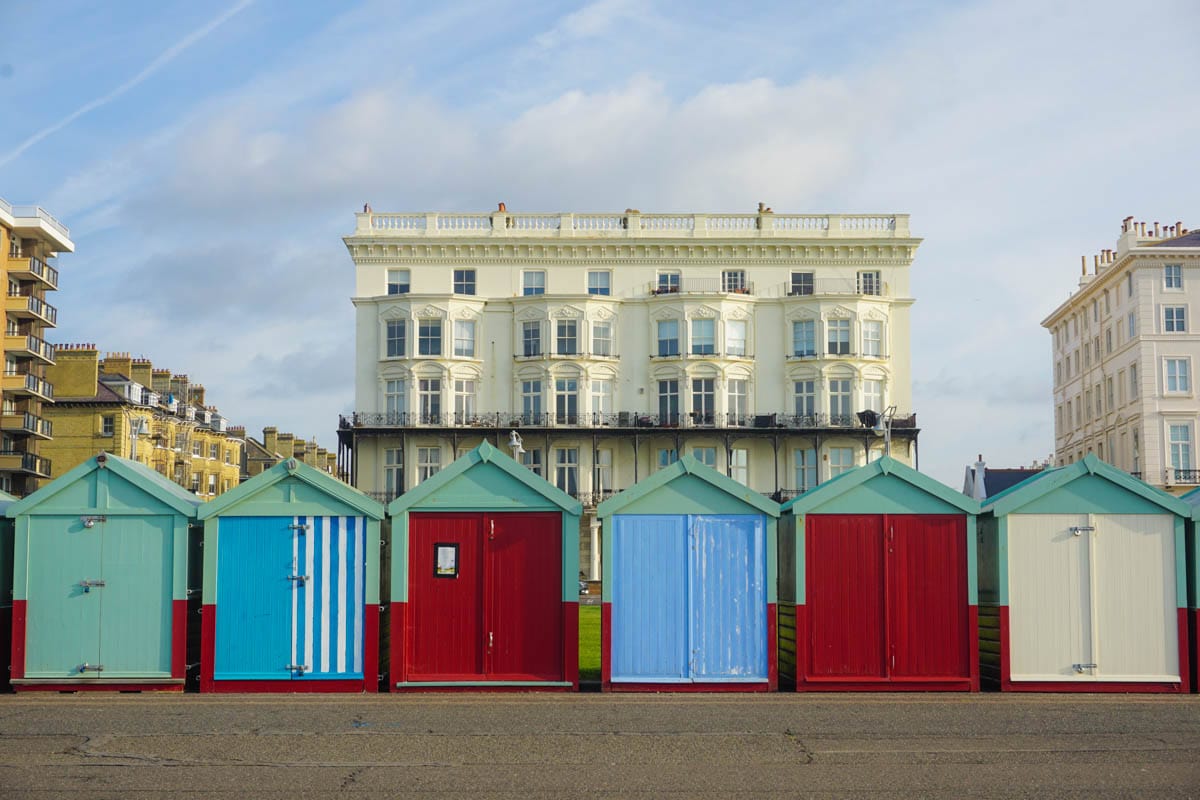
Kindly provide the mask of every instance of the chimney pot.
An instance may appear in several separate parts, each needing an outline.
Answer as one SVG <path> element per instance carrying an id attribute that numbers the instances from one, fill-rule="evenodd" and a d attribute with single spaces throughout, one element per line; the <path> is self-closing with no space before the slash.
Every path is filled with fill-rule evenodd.
<path id="1" fill-rule="evenodd" d="M 1154 236 L 1159 239 L 1161 235 L 1160 230 L 1160 224 L 1157 220 L 1154 223 Z"/>

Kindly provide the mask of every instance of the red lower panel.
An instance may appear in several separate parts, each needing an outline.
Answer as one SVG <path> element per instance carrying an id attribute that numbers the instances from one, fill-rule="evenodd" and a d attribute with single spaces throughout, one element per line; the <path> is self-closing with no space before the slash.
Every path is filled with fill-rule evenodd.
<path id="1" fill-rule="evenodd" d="M 1190 665 L 1190 691 L 1195 692 L 1200 692 L 1200 609 L 1193 609 L 1190 614 L 1188 637 L 1192 647 L 1189 649 Z"/>
<path id="2" fill-rule="evenodd" d="M 601 607 L 601 687 L 603 691 L 608 691 L 611 687 L 611 644 L 612 610 L 610 602 L 602 602 Z"/>
<path id="3" fill-rule="evenodd" d="M 777 604 L 769 603 L 767 607 L 767 637 L 768 691 L 778 691 L 778 662 L 777 617 Z"/>
<path id="4" fill-rule="evenodd" d="M 201 663 L 200 692 L 215 692 L 214 681 L 216 614 L 216 605 L 202 605 L 201 610 Z"/>
<path id="5" fill-rule="evenodd" d="M 172 600 L 172 643 L 171 674 L 173 678 L 181 679 L 185 678 L 186 670 L 186 641 L 187 619 L 187 600 Z"/>
<path id="6" fill-rule="evenodd" d="M 766 681 L 753 683 L 633 683 L 617 682 L 605 686 L 605 691 L 618 692 L 692 693 L 756 693 L 772 691 L 770 685 Z"/>
<path id="7" fill-rule="evenodd" d="M 170 684 L 152 683 L 91 683 L 87 684 L 65 683 L 43 683 L 14 685 L 13 689 L 18 692 L 39 691 L 69 692 L 90 691 L 121 692 L 184 692 L 183 682 Z"/>
<path id="8" fill-rule="evenodd" d="M 24 678 L 26 634 L 27 600 L 22 599 L 13 601 L 12 639 L 11 664 L 10 679 L 19 679 Z"/>
<path id="9" fill-rule="evenodd" d="M 563 631 L 562 635 L 563 649 L 563 663 L 564 669 L 563 680 L 572 682 L 572 690 L 578 691 L 579 685 L 579 602 L 563 602 Z"/>
<path id="10" fill-rule="evenodd" d="M 577 686 L 568 686 L 508 685 L 502 686 L 490 685 L 484 681 L 476 684 L 457 686 L 397 686 L 393 684 L 390 688 L 390 692 L 403 693 L 488 693 L 573 692 L 577 690 Z"/>
<path id="11" fill-rule="evenodd" d="M 1009 608 L 1002 605 L 999 609 L 1001 645 L 1000 667 L 1001 671 L 1001 691 L 1012 692 L 1116 693 L 1186 693 L 1190 691 L 1189 676 L 1190 665 L 1188 651 L 1189 646 L 1187 609 L 1178 609 L 1178 626 L 1181 682 L 1125 682 L 1111 681 L 1089 682 L 1047 681 L 1013 681 L 1011 677 Z"/>
<path id="12" fill-rule="evenodd" d="M 380 684 L 379 671 L 379 604 L 375 603 L 365 605 L 364 617 L 363 690 L 368 693 L 378 693 Z"/>

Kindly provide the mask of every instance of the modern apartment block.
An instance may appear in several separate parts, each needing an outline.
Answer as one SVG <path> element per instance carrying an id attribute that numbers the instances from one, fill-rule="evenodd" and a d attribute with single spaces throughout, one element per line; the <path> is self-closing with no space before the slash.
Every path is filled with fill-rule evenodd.
<path id="1" fill-rule="evenodd" d="M 93 344 L 63 344 L 58 349 L 56 363 L 47 370 L 57 390 L 57 402 L 46 412 L 55 429 L 55 438 L 44 446 L 53 466 L 52 477 L 58 477 L 103 451 L 140 462 L 203 498 L 211 498 L 239 485 L 243 445 L 238 429 L 231 428 L 215 406 L 206 405 L 205 387 L 167 369 L 156 369 L 149 359 L 131 357 L 128 352 L 108 353 L 103 359 Z"/>
<path id="2" fill-rule="evenodd" d="M 58 288 L 58 272 L 54 265 L 58 253 L 75 251 L 67 228 L 42 208 L 15 206 L 0 198 L 0 254 L 4 254 L 3 275 L 7 283 L 5 306 L 6 331 L 3 341 L 4 367 L 0 421 L 0 489 L 18 496 L 29 494 L 51 475 L 51 464 L 41 451 L 43 443 L 52 437 L 52 425 L 45 417 L 44 408 L 54 401 L 54 389 L 45 377 L 45 368 L 55 362 L 55 347 L 45 341 L 46 330 L 56 326 L 57 309 L 46 302 L 46 294 Z"/>
<path id="3" fill-rule="evenodd" d="M 525 465 L 584 502 L 588 527 L 596 503 L 688 453 L 759 492 L 784 499 L 881 455 L 889 438 L 892 456 L 914 463 L 918 430 L 911 400 L 909 269 L 920 241 L 910 234 L 908 215 L 789 215 L 762 208 L 752 214 L 509 213 L 503 204 L 492 213 L 360 213 L 345 243 L 356 268 L 356 412 L 339 420 L 339 464 L 352 484 L 384 501 L 403 493 L 487 438 L 507 453 L 516 432 Z M 861 412 L 871 410 L 891 424 L 865 427 Z"/>
<path id="4" fill-rule="evenodd" d="M 1200 411 L 1194 375 L 1200 360 L 1200 331 L 1192 312 L 1200 312 L 1200 232 L 1188 232 L 1180 222 L 1166 227 L 1127 218 L 1123 220 L 1116 248 L 1094 255 L 1090 270 L 1085 256 L 1077 291 L 1042 321 L 1053 340 L 1055 459 L 1058 465 L 1079 461 L 1089 452 L 1153 485 L 1180 494 L 1200 484 L 1196 455 L 1197 421 Z"/>

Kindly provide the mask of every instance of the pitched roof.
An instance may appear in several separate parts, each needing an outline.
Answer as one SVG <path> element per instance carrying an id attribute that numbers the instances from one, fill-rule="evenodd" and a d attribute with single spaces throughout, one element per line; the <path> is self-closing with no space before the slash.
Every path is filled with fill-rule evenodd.
<path id="1" fill-rule="evenodd" d="M 202 520 L 212 517 L 275 484 L 290 477 L 300 480 L 375 519 L 383 520 L 385 514 L 383 505 L 360 491 L 327 474 L 296 459 L 286 459 L 206 503 L 197 517 Z"/>
<path id="2" fill-rule="evenodd" d="M 188 517 L 194 517 L 203 500 L 154 470 L 138 462 L 103 452 L 82 463 L 38 490 L 9 506 L 6 515 L 12 517 L 24 513 L 46 501 L 95 470 L 106 469 L 144 490 L 160 501 Z"/>
<path id="3" fill-rule="evenodd" d="M 561 508 L 567 513 L 578 516 L 582 514 L 582 504 L 511 458 L 485 440 L 478 446 L 409 491 L 394 499 L 388 506 L 388 513 L 394 515 L 418 505 L 464 473 L 480 464 L 491 464 Z"/>
<path id="4" fill-rule="evenodd" d="M 94 395 L 86 395 L 77 397 L 63 396 L 56 396 L 55 400 L 56 404 L 66 403 L 119 404 L 128 402 L 125 398 L 114 391 L 103 382 L 97 381 L 97 389 Z"/>
<path id="5" fill-rule="evenodd" d="M 993 469 L 989 467 L 985 469 L 984 480 L 984 487 L 990 498 L 1038 473 L 1044 471 L 1040 469 L 1008 468 Z"/>
<path id="6" fill-rule="evenodd" d="M 691 456 L 685 455 L 673 463 L 627 489 L 601 502 L 597 508 L 597 517 L 608 517 L 665 485 L 685 475 L 691 475 L 736 498 L 772 517 L 780 517 L 779 504 L 708 466 Z"/>
<path id="7" fill-rule="evenodd" d="M 1184 247 L 1188 248 L 1193 247 L 1200 247 L 1200 230 L 1196 230 L 1170 239 L 1161 240 L 1147 246 L 1156 247 Z"/>
<path id="8" fill-rule="evenodd" d="M 884 456 L 874 461 L 841 474 L 821 484 L 784 504 L 783 511 L 801 515 L 838 497 L 881 475 L 887 475 L 907 483 L 968 514 L 979 514 L 979 502 L 956 491 L 889 456 Z"/>
<path id="9" fill-rule="evenodd" d="M 1007 514 L 1081 477 L 1088 475 L 1097 475 L 1171 512 L 1184 517 L 1192 517 L 1192 507 L 1176 497 L 1151 486 L 1089 453 L 1082 460 L 1060 467 L 1042 471 L 996 495 L 989 497 L 982 510 L 999 516 Z"/>

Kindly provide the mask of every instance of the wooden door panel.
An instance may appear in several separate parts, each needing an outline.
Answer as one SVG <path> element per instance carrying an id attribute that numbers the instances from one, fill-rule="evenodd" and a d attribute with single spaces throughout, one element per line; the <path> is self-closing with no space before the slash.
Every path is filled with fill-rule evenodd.
<path id="1" fill-rule="evenodd" d="M 408 606 L 408 676 L 410 680 L 478 679 L 484 674 L 483 515 L 476 513 L 414 513 L 409 516 L 410 599 Z M 446 553 L 454 551 L 454 574 L 439 573 L 437 559 L 439 546 Z"/>
<path id="2" fill-rule="evenodd" d="M 885 518 L 890 527 L 889 552 L 891 569 L 888 582 L 891 655 L 891 674 L 896 677 L 957 678 L 969 676 L 969 633 L 965 528 L 965 517 L 961 515 L 896 515 Z"/>
<path id="3" fill-rule="evenodd" d="M 485 584 L 488 672 L 491 679 L 538 680 L 563 680 L 562 605 L 562 540 L 561 515 L 554 513 L 502 513 L 487 516 L 483 521 L 487 555 Z"/>
<path id="4" fill-rule="evenodd" d="M 809 515 L 806 521 L 806 600 L 810 636 L 808 675 L 815 677 L 843 677 L 880 678 L 886 676 L 885 655 L 886 620 L 885 599 L 886 568 L 882 517 L 875 515 Z"/>

